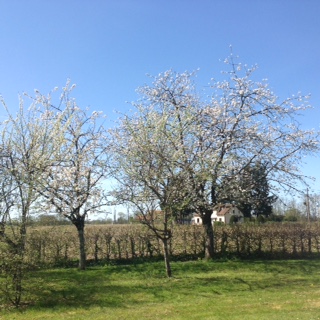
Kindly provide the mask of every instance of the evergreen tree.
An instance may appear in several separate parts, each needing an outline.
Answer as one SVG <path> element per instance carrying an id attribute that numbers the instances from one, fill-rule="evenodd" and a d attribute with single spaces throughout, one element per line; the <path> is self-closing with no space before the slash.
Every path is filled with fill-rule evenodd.
<path id="1" fill-rule="evenodd" d="M 267 165 L 259 162 L 249 169 L 251 174 L 252 185 L 251 196 L 252 209 L 255 215 L 258 216 L 262 215 L 268 217 L 272 212 L 272 204 L 276 201 L 277 197 L 274 195 L 270 195 L 270 189 L 269 182 L 267 176 Z"/>
<path id="2" fill-rule="evenodd" d="M 234 202 L 242 212 L 245 217 L 249 217 L 253 214 L 257 216 L 269 216 L 272 212 L 272 204 L 276 201 L 277 197 L 273 195 L 270 195 L 270 188 L 267 173 L 267 165 L 260 162 L 257 162 L 246 167 L 239 173 L 234 175 L 230 178 L 226 178 L 222 179 L 219 189 L 219 198 L 221 202 Z"/>

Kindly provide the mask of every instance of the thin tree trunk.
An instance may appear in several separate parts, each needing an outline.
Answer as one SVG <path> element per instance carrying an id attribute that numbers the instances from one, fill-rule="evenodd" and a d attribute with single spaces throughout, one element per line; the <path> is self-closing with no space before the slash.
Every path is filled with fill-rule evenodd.
<path id="1" fill-rule="evenodd" d="M 162 241 L 163 243 L 164 259 L 166 269 L 166 273 L 169 278 L 172 276 L 172 272 L 170 262 L 170 258 L 168 244 L 168 238 L 163 238 Z"/>
<path id="2" fill-rule="evenodd" d="M 214 234 L 212 225 L 211 220 L 211 211 L 208 211 L 203 214 L 203 219 L 202 217 L 203 222 L 203 226 L 205 230 L 206 239 L 205 246 L 205 259 L 212 259 L 214 256 Z"/>
<path id="3" fill-rule="evenodd" d="M 26 228 L 27 222 L 27 216 L 29 211 L 28 209 L 24 209 L 22 214 L 22 218 L 20 228 L 20 239 L 18 240 L 17 253 L 15 262 L 14 271 L 12 277 L 12 282 L 14 290 L 14 294 L 13 303 L 17 308 L 20 304 L 22 295 L 22 284 L 24 276 L 24 260 L 26 243 L 27 227 Z"/>
<path id="4" fill-rule="evenodd" d="M 15 265 L 15 270 L 12 277 L 12 282 L 14 290 L 13 304 L 17 307 L 20 305 L 22 293 L 22 283 L 24 274 L 23 273 L 23 261 L 21 260 L 20 259 L 23 259 L 23 257 L 19 257 L 19 260 L 17 263 L 16 267 Z"/>
<path id="5" fill-rule="evenodd" d="M 79 243 L 79 253 L 80 251 L 79 258 L 79 269 L 81 270 L 85 270 L 86 268 L 86 256 L 85 245 L 84 226 L 84 221 L 82 221 L 76 225 L 78 233 Z"/>

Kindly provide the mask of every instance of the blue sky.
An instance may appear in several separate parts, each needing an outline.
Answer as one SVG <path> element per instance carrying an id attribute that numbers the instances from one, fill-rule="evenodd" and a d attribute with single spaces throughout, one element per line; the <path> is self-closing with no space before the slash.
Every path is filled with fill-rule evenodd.
<path id="1" fill-rule="evenodd" d="M 199 88 L 206 85 L 211 78 L 221 77 L 220 71 L 225 67 L 221 61 L 230 54 L 229 44 L 243 63 L 260 65 L 256 75 L 257 79 L 268 78 L 272 90 L 280 96 L 287 97 L 300 91 L 305 94 L 312 93 L 310 103 L 315 108 L 300 119 L 304 128 L 320 128 L 320 1 L 316 0 L 135 0 L 54 0 L 0 0 L 0 93 L 13 111 L 18 105 L 18 93 L 31 92 L 36 88 L 45 93 L 56 86 L 62 87 L 68 78 L 77 85 L 75 96 L 81 106 L 104 111 L 112 120 L 115 116 L 113 110 L 125 112 L 131 107 L 125 102 L 137 99 L 135 88 L 148 82 L 147 73 L 154 75 L 171 68 L 180 72 L 200 68 L 197 78 Z M 316 176 L 317 182 L 312 188 L 320 193 L 320 157 L 306 160 L 305 174 Z"/>

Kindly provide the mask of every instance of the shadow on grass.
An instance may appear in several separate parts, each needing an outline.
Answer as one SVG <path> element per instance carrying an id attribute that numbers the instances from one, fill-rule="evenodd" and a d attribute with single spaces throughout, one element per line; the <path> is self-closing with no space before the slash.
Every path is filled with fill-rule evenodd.
<path id="1" fill-rule="evenodd" d="M 170 303 L 178 296 L 187 301 L 196 300 L 199 296 L 214 297 L 219 295 L 243 292 L 253 292 L 267 289 L 274 290 L 280 287 L 296 288 L 312 282 L 320 285 L 319 274 L 320 260 L 292 260 L 270 261 L 203 261 L 177 262 L 172 264 L 174 278 L 166 279 L 163 262 L 150 262 L 126 265 L 92 267 L 85 271 L 79 271 L 75 269 L 64 269 L 42 270 L 30 274 L 29 278 L 28 299 L 33 302 L 33 308 L 90 308 L 94 306 L 113 308 L 128 308 L 133 305 L 149 303 L 160 303 L 165 301 Z"/>
<path id="2" fill-rule="evenodd" d="M 27 299 L 34 302 L 32 307 L 41 308 L 56 308 L 73 307 L 90 308 L 94 306 L 102 307 L 121 308 L 128 307 L 133 304 L 143 303 L 164 300 L 166 297 L 165 290 L 162 286 L 162 281 L 167 279 L 164 275 L 162 264 L 154 263 L 149 266 L 145 265 L 146 270 L 143 270 L 143 265 L 117 266 L 97 267 L 82 271 L 70 268 L 66 269 L 41 270 L 30 275 L 28 280 L 29 286 L 27 289 L 28 295 Z M 147 278 L 154 279 L 150 282 L 146 281 Z"/>

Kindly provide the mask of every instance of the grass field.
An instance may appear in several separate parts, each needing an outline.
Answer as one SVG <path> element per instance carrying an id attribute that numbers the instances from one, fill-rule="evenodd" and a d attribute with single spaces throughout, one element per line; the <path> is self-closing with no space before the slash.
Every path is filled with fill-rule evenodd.
<path id="1" fill-rule="evenodd" d="M 31 274 L 28 279 L 24 300 L 34 301 L 21 310 L 11 309 L 3 309 L 0 313 L 0 320 L 55 319 L 155 319 L 246 319 L 289 319 L 320 319 L 320 260 L 289 260 L 287 261 L 209 261 L 176 262 L 172 264 L 174 278 L 166 279 L 162 262 L 149 262 L 129 265 L 92 267 L 83 272 L 73 269 L 62 269 L 40 270 Z"/>

